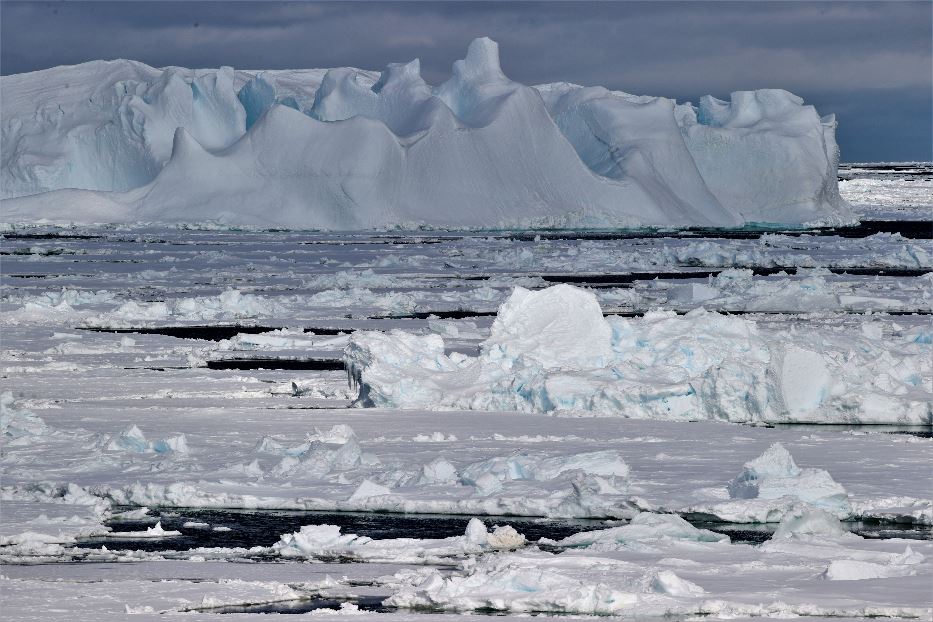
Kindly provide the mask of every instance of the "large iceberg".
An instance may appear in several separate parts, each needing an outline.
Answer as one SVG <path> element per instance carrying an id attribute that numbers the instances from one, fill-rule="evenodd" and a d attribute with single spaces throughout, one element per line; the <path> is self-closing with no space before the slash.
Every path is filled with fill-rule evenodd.
<path id="1" fill-rule="evenodd" d="M 234 225 L 343 229 L 431 226 L 457 228 L 544 227 L 739 226 L 747 222 L 840 224 L 854 219 L 837 191 L 834 123 L 784 90 L 734 93 L 731 105 L 705 98 L 699 108 L 658 97 L 645 97 L 563 83 L 529 87 L 508 79 L 500 69 L 497 43 L 482 37 L 473 41 L 447 81 L 433 88 L 421 78 L 419 61 L 390 65 L 380 74 L 351 68 L 266 72 L 154 68 L 132 61 L 99 62 L 2 77 L 2 196 L 5 221 L 102 222 L 218 222 Z"/>

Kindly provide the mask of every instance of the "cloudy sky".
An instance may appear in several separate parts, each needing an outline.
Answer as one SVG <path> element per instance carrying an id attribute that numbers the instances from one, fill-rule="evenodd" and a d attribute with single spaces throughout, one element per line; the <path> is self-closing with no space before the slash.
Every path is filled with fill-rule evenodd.
<path id="1" fill-rule="evenodd" d="M 426 80 L 441 83 L 472 37 L 487 35 L 500 42 L 503 69 L 511 78 L 530 84 L 560 80 L 694 101 L 707 92 L 726 99 L 731 90 L 778 87 L 798 93 L 824 113 L 836 112 L 840 125 L 838 136 L 844 161 L 933 159 L 933 56 L 933 3 L 929 2 L 603 2 L 379 2 L 11 2 L 0 2 L 0 71 L 4 75 L 96 59 L 131 58 L 156 66 L 279 68 L 350 66 L 378 69 L 388 63 L 420 58 Z"/>

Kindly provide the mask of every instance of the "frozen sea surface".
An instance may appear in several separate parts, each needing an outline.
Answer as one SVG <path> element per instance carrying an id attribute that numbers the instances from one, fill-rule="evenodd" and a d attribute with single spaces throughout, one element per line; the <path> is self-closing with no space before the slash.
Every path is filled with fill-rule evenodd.
<path id="1" fill-rule="evenodd" d="M 930 194 L 914 190 L 931 168 L 922 164 L 896 175 L 879 166 L 843 169 L 843 175 L 880 184 L 842 185 L 843 194 L 877 224 L 838 230 L 644 232 L 334 233 L 139 227 L 5 229 L 2 244 L 2 487 L 0 491 L 0 590 L 10 619 L 111 619 L 190 610 L 190 619 L 215 619 L 221 611 L 300 611 L 327 603 L 340 618 L 376 601 L 398 620 L 474 612 L 745 618 L 764 616 L 929 618 L 933 512 L 929 460 L 931 270 Z M 738 424 L 699 416 L 632 418 L 662 410 L 561 408 L 488 410 L 465 401 L 459 409 L 362 407 L 342 368 L 346 346 L 374 330 L 399 336 L 392 344 L 441 344 L 437 360 L 468 361 L 485 355 L 500 306 L 519 286 L 535 294 L 562 282 L 589 294 L 610 326 L 691 328 L 700 316 L 720 327 L 717 348 L 749 342 L 797 349 L 781 368 L 738 357 L 742 365 L 764 365 L 764 386 L 779 377 L 788 414 L 843 412 L 839 425 Z M 637 387 L 675 386 L 715 358 L 693 341 L 693 361 L 680 346 L 637 359 L 646 371 Z M 554 336 L 579 363 L 600 352 L 586 340 L 603 329 L 595 319 L 585 333 Z M 880 417 L 903 411 L 899 425 L 856 426 L 867 395 Z M 566 395 L 560 377 L 548 372 L 549 395 Z M 737 413 L 745 403 L 721 398 L 718 409 Z M 442 398 L 465 394 L 460 376 Z M 539 350 L 521 350 L 539 364 L 551 369 Z"/>

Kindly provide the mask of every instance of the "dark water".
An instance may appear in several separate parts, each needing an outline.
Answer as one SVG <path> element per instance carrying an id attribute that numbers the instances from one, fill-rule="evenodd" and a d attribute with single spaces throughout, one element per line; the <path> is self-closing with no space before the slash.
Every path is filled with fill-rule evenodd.
<path id="1" fill-rule="evenodd" d="M 873 522 L 850 522 L 842 524 L 850 531 L 865 538 L 878 539 L 889 539 L 898 538 L 905 539 L 928 540 L 933 539 L 933 532 L 928 526 L 910 525 L 903 525 Z M 777 524 L 737 524 L 694 520 L 690 522 L 698 528 L 707 529 L 730 536 L 733 542 L 740 542 L 752 544 L 759 544 L 770 540 L 777 527 Z"/>
<path id="2" fill-rule="evenodd" d="M 350 602 L 356 605 L 363 611 L 379 613 L 388 613 L 396 610 L 382 604 L 386 597 L 364 597 L 348 599 L 314 598 L 250 605 L 227 605 L 197 610 L 209 613 L 222 614 L 248 613 L 253 614 L 259 613 L 266 614 L 303 614 L 318 610 L 338 610 L 344 602 Z"/>
<path id="3" fill-rule="evenodd" d="M 933 439 L 933 424 L 923 425 L 875 425 L 853 424 L 813 424 L 790 423 L 786 424 L 777 424 L 769 427 L 777 427 L 783 429 L 814 433 L 823 433 L 856 432 L 870 434 L 888 434 L 913 436 L 919 438 Z"/>
<path id="4" fill-rule="evenodd" d="M 230 339 L 239 334 L 259 334 L 279 330 L 282 326 L 242 325 L 182 325 L 174 326 L 123 328 L 101 327 L 79 327 L 75 329 L 96 332 L 141 334 L 152 334 L 187 339 L 194 339 L 216 341 Z M 318 335 L 335 335 L 354 332 L 354 328 L 326 328 L 312 327 L 302 329 L 307 333 Z M 10 276 L 19 276 L 25 278 L 40 278 L 48 275 L 6 275 Z"/>
<path id="5" fill-rule="evenodd" d="M 769 228 L 715 229 L 702 228 L 671 230 L 583 231 L 559 231 L 549 230 L 511 233 L 500 237 L 500 239 L 531 241 L 538 240 L 600 240 L 654 238 L 710 238 L 733 239 L 757 239 L 766 234 L 780 234 L 792 236 L 808 235 L 821 236 L 836 236 L 854 238 L 863 238 L 879 233 L 900 233 L 904 238 L 917 239 L 933 239 L 933 221 L 927 220 L 908 221 L 896 220 L 866 220 L 855 226 L 802 229 Z"/>
<path id="6" fill-rule="evenodd" d="M 181 326 L 146 327 L 132 328 L 90 328 L 78 327 L 79 330 L 98 332 L 142 334 L 153 334 L 186 339 L 195 339 L 215 341 L 230 339 L 240 333 L 249 334 L 258 334 L 276 330 L 281 327 L 273 327 L 246 325 L 230 325 L 190 326 L 185 325 Z"/>
<path id="7" fill-rule="evenodd" d="M 302 370 L 325 371 L 345 371 L 343 359 L 296 359 L 274 358 L 228 358 L 207 361 L 207 369 L 218 370 L 255 370 L 259 369 L 272 370 Z"/>
<path id="8" fill-rule="evenodd" d="M 298 531 L 302 526 L 316 524 L 340 525 L 342 533 L 352 533 L 377 539 L 402 538 L 434 539 L 462 535 L 471 517 L 467 516 L 336 512 L 332 513 L 270 510 L 254 511 L 198 509 L 151 509 L 152 522 L 109 523 L 114 531 L 143 531 L 158 518 L 165 530 L 181 531 L 182 537 L 154 540 L 112 539 L 102 538 L 83 541 L 78 546 L 85 548 L 99 548 L 103 543 L 109 550 L 142 550 L 146 551 L 185 550 L 200 547 L 236 547 L 271 546 L 284 534 Z M 623 524 L 623 521 L 542 519 L 512 517 L 487 517 L 483 520 L 489 528 L 495 525 L 510 525 L 533 541 L 543 537 L 560 539 L 576 533 Z M 188 521 L 208 523 L 208 528 L 183 527 Z M 211 527 L 229 527 L 231 531 L 213 531 Z"/>
<path id="9" fill-rule="evenodd" d="M 297 531 L 304 525 L 337 524 L 345 534 L 352 533 L 376 539 L 403 538 L 435 539 L 463 535 L 470 517 L 466 516 L 333 512 L 334 513 L 264 510 L 256 511 L 192 509 L 150 510 L 152 520 L 160 519 L 163 529 L 182 532 L 180 537 L 159 540 L 125 538 L 117 539 L 97 538 L 84 541 L 77 545 L 83 548 L 98 548 L 105 544 L 109 550 L 140 550 L 154 552 L 166 550 L 187 550 L 200 547 L 268 547 L 278 541 L 281 535 Z M 624 521 L 519 518 L 515 517 L 485 517 L 486 526 L 509 525 L 525 535 L 530 542 L 544 538 L 558 540 L 576 533 L 622 525 Z M 777 525 L 732 524 L 710 521 L 699 515 L 690 520 L 695 526 L 730 536 L 733 542 L 757 544 L 769 540 Z M 901 538 L 931 540 L 933 535 L 929 527 L 884 523 L 853 522 L 844 524 L 852 531 L 866 538 Z M 109 525 L 116 531 L 144 531 L 152 522 L 114 522 Z M 207 528 L 183 526 L 189 521 L 209 524 Z M 231 531 L 213 531 L 213 527 L 227 527 Z"/>

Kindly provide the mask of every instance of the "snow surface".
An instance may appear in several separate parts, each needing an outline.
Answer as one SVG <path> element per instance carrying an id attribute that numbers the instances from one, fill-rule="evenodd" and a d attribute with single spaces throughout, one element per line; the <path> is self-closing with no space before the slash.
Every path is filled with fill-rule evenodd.
<path id="1" fill-rule="evenodd" d="M 2 179 L 4 219 L 14 222 L 215 222 L 228 224 L 340 230 L 429 226 L 455 228 L 705 226 L 732 227 L 746 223 L 841 224 L 855 221 L 836 186 L 837 154 L 834 119 L 822 119 L 798 97 L 781 90 L 735 92 L 730 103 L 704 97 L 698 108 L 661 97 L 647 97 L 561 83 L 530 87 L 509 80 L 500 69 L 498 45 L 487 37 L 474 40 L 448 80 L 435 88 L 423 82 L 418 61 L 390 65 L 380 74 L 354 69 L 236 72 L 229 66 L 214 70 L 155 69 L 134 61 L 101 61 L 3 77 Z"/>

